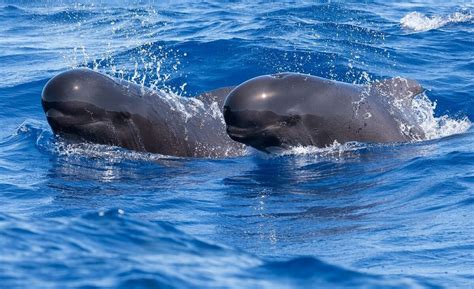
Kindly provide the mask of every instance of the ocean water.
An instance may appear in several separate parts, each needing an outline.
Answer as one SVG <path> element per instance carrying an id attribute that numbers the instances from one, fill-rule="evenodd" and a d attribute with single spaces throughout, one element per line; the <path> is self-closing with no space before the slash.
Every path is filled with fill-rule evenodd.
<path id="1" fill-rule="evenodd" d="M 0 1 L 0 252 L 0 288 L 474 288 L 474 132 L 470 126 L 474 116 L 474 4 L 469 1 L 413 1 L 402 4 L 383 1 L 344 2 L 286 1 L 83 1 Z M 56 73 L 83 66 L 176 95 L 188 97 L 223 86 L 235 85 L 257 75 L 285 71 L 295 71 L 358 84 L 388 77 L 401 76 L 418 80 L 427 90 L 412 106 L 428 136 L 426 140 L 403 144 L 378 145 L 357 143 L 337 144 L 325 149 L 298 147 L 277 155 L 266 155 L 250 149 L 244 156 L 218 159 L 187 159 L 133 152 L 118 148 L 88 144 L 67 144 L 55 138 L 45 120 L 40 101 L 42 87 Z"/>

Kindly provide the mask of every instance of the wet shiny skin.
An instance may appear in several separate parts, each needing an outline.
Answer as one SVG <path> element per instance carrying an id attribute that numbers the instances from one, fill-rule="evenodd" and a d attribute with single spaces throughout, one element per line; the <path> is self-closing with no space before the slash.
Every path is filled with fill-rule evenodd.
<path id="1" fill-rule="evenodd" d="M 42 95 L 42 103 L 48 122 L 55 133 L 71 140 L 118 146 L 137 151 L 156 153 L 169 156 L 206 157 L 228 156 L 242 154 L 243 146 L 230 140 L 225 133 L 220 114 L 216 117 L 206 112 L 209 108 L 204 107 L 204 113 L 190 120 L 186 120 L 158 92 L 124 81 L 114 79 L 88 69 L 74 69 L 60 74 L 51 79 L 44 87 Z M 211 94 L 202 96 L 207 106 L 213 101 L 205 101 L 214 97 L 223 99 L 225 95 Z M 186 105 L 185 99 L 175 99 L 178 104 Z"/>
<path id="2" fill-rule="evenodd" d="M 458 116 L 474 119 L 474 96 L 472 56 L 474 34 L 472 21 L 450 22 L 437 29 L 417 32 L 401 26 L 400 20 L 412 12 L 445 19 L 462 8 L 472 9 L 467 1 L 348 1 L 317 4 L 313 1 L 248 1 L 244 2 L 198 1 L 95 1 L 94 6 L 88 1 L 29 1 L 4 0 L 0 9 L 0 288 L 124 288 L 286 288 L 371 288 L 375 289 L 470 288 L 473 280 L 474 192 L 474 130 L 458 130 L 454 124 Z M 43 87 L 50 78 L 75 66 L 85 66 L 147 86 L 164 85 L 190 97 L 219 87 L 237 85 L 254 77 L 285 71 L 294 71 L 350 83 L 400 76 L 418 80 L 427 90 L 426 95 L 437 102 L 436 115 L 448 114 L 444 127 L 433 132 L 451 136 L 411 144 L 381 145 L 349 144 L 328 149 L 298 148 L 276 156 L 254 152 L 240 157 L 211 159 L 166 157 L 103 145 L 66 143 L 55 138 L 39 101 Z"/>
<path id="3" fill-rule="evenodd" d="M 384 102 L 383 92 L 387 93 L 392 98 L 402 98 L 417 82 L 410 83 L 403 86 L 397 82 L 399 89 L 395 90 L 390 86 L 370 89 L 366 87 L 339 82 L 309 75 L 293 73 L 282 73 L 272 75 L 260 76 L 245 82 L 234 89 L 226 99 L 224 106 L 224 116 L 227 126 L 227 131 L 230 137 L 235 140 L 265 151 L 272 147 L 290 148 L 296 146 L 310 146 L 325 147 L 331 145 L 335 142 L 344 143 L 352 141 L 379 143 L 411 141 L 413 137 L 402 132 L 399 123 L 389 109 L 390 104 Z M 414 132 L 419 138 L 423 136 L 421 128 L 414 126 Z M 399 115 L 403 122 L 409 122 Z M 393 81 L 387 80 L 388 84 Z"/>

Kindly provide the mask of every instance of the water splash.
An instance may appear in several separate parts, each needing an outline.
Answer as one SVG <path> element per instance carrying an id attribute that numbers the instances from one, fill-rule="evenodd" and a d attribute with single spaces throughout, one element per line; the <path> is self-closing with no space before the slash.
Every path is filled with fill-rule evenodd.
<path id="1" fill-rule="evenodd" d="M 418 32 L 427 31 L 440 28 L 452 23 L 465 23 L 470 21 L 473 19 L 473 15 L 471 11 L 464 10 L 466 11 L 455 12 L 447 16 L 436 15 L 428 16 L 422 13 L 416 12 L 412 12 L 404 16 L 400 21 L 401 26 L 407 29 L 413 30 Z"/>
<path id="2" fill-rule="evenodd" d="M 122 54 L 115 55 L 113 51 L 108 49 L 97 58 L 93 59 L 92 55 L 85 46 L 77 47 L 73 48 L 72 51 L 64 56 L 69 68 L 87 67 L 107 74 L 114 77 L 134 83 L 143 87 L 148 87 L 154 90 L 164 90 L 179 95 L 185 95 L 187 83 L 184 83 L 178 87 L 166 85 L 174 75 L 181 76 L 180 68 L 181 62 L 181 58 L 186 56 L 187 54 L 175 49 L 168 49 L 163 46 L 149 42 Z"/>
<path id="3" fill-rule="evenodd" d="M 110 163 L 121 163 L 125 161 L 140 161 L 151 162 L 166 159 L 179 159 L 176 157 L 162 155 L 143 152 L 132 151 L 113 146 L 88 143 L 71 143 L 61 139 L 58 139 L 49 145 L 49 149 L 58 156 L 70 159 L 96 159 L 109 162 Z"/>
<path id="4" fill-rule="evenodd" d="M 437 104 L 436 102 L 429 99 L 424 92 L 413 100 L 411 106 L 416 117 L 417 124 L 421 127 L 425 134 L 425 140 L 431 140 L 457 134 L 465 133 L 471 126 L 471 121 L 466 117 L 462 117 L 457 119 L 446 115 L 438 116 L 440 117 L 435 116 L 435 111 Z"/>
<path id="5" fill-rule="evenodd" d="M 282 151 L 276 152 L 275 156 L 278 157 L 290 155 L 305 156 L 314 156 L 318 158 L 336 160 L 336 161 L 344 157 L 344 159 L 357 156 L 358 152 L 369 147 L 369 145 L 365 143 L 355 142 L 348 142 L 342 144 L 336 141 L 335 141 L 330 145 L 322 148 L 314 146 L 294 146 Z"/>
<path id="6" fill-rule="evenodd" d="M 436 116 L 436 101 L 431 101 L 424 91 L 416 96 L 417 91 L 406 90 L 408 94 L 403 97 L 394 96 L 392 92 L 387 95 L 382 93 L 383 100 L 388 104 L 388 111 L 400 125 L 400 131 L 413 141 L 422 141 L 435 139 L 451 135 L 464 133 L 470 128 L 471 124 L 470 120 L 466 117 L 456 118 L 446 115 Z M 411 80 L 398 76 L 392 79 L 398 80 L 399 85 L 404 83 L 406 87 L 415 85 Z M 368 87 L 370 88 L 376 82 L 371 82 Z M 416 132 L 421 130 L 422 134 Z"/>
<path id="7" fill-rule="evenodd" d="M 86 18 L 72 18 L 67 29 L 60 30 L 61 38 L 67 40 L 69 45 L 60 51 L 64 65 L 68 68 L 87 67 L 136 84 L 149 87 L 153 89 L 171 91 L 179 95 L 185 95 L 186 82 L 176 87 L 167 84 L 174 77 L 184 77 L 180 69 L 182 59 L 186 57 L 187 53 L 167 46 L 161 42 L 156 41 L 156 33 L 168 24 L 165 16 L 161 15 L 154 6 L 140 6 L 136 9 L 132 8 L 127 9 L 117 8 L 113 11 L 99 15 L 93 14 L 88 6 L 80 6 L 79 8 L 64 7 L 58 10 L 66 15 L 74 14 L 77 9 L 88 12 Z M 91 31 L 99 30 L 101 34 L 93 38 L 88 37 Z M 41 10 L 42 13 L 50 14 Z"/>

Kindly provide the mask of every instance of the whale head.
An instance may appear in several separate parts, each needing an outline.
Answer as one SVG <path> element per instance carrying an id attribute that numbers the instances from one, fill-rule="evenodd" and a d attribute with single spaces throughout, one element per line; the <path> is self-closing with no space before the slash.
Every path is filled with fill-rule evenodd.
<path id="1" fill-rule="evenodd" d="M 308 96 L 307 76 L 295 73 L 279 73 L 279 74 L 260 76 L 247 81 L 238 86 L 228 95 L 224 104 L 224 118 L 227 128 L 227 132 L 231 139 L 251 146 L 259 150 L 267 152 L 276 147 L 286 147 L 307 142 L 311 143 L 310 135 L 306 133 L 302 123 L 305 114 L 304 99 Z"/>
<path id="2" fill-rule="evenodd" d="M 74 69 L 62 73 L 52 78 L 44 87 L 41 100 L 47 120 L 55 134 L 67 137 L 69 139 L 78 139 L 82 141 L 126 147 L 137 150 L 145 150 L 138 137 L 130 137 L 139 134 L 135 121 L 140 121 L 139 115 L 145 111 L 141 103 L 130 98 L 140 98 L 139 89 L 132 87 L 124 87 L 119 81 L 88 69 Z"/>
<path id="3" fill-rule="evenodd" d="M 336 142 L 345 143 L 350 141 L 383 143 L 409 141 L 423 138 L 423 132 L 416 122 L 416 118 L 411 116 L 411 100 L 424 90 L 416 81 L 395 78 L 382 81 L 366 86 L 350 84 L 298 73 L 280 73 L 257 77 L 242 83 L 230 92 L 225 101 L 223 110 L 228 134 L 232 139 L 268 153 L 275 148 L 287 149 L 296 146 L 309 146 L 326 147 Z M 398 103 L 402 103 L 405 109 L 399 112 L 392 107 Z M 409 127 L 409 131 L 402 130 L 402 124 Z"/>

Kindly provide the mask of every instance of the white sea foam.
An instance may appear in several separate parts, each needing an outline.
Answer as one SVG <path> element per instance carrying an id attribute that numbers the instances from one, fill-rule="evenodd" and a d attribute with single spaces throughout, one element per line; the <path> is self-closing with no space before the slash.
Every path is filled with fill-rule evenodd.
<path id="1" fill-rule="evenodd" d="M 415 98 L 412 102 L 411 107 L 416 117 L 416 122 L 422 129 L 425 135 L 424 140 L 430 140 L 466 132 L 470 128 L 471 124 L 470 120 L 466 117 L 458 118 L 454 118 L 447 115 L 443 115 L 438 117 L 435 116 L 436 102 L 432 101 L 423 93 Z"/>
<path id="2" fill-rule="evenodd" d="M 417 12 L 413 12 L 409 13 L 403 17 L 400 21 L 401 26 L 408 29 L 420 32 L 423 31 L 427 31 L 440 28 L 448 24 L 455 23 L 463 23 L 471 21 L 473 19 L 473 15 L 471 11 L 462 11 L 453 13 L 447 16 L 436 15 L 428 16 L 422 13 Z"/>
<path id="3" fill-rule="evenodd" d="M 437 116 L 435 112 L 437 104 L 435 101 L 430 100 L 425 91 L 411 99 L 413 101 L 406 101 L 414 96 L 412 94 L 404 98 L 399 98 L 392 95 L 382 95 L 389 106 L 389 111 L 395 119 L 399 122 L 401 132 L 412 139 L 412 141 L 417 141 L 430 140 L 456 134 L 464 133 L 470 128 L 471 124 L 470 120 L 466 117 L 455 118 L 447 115 Z M 415 127 L 420 127 L 423 133 L 422 135 L 412 132 Z M 408 81 L 408 79 L 398 76 L 393 79 L 398 79 L 402 81 Z"/>
<path id="4" fill-rule="evenodd" d="M 95 159 L 104 159 L 112 163 L 119 163 L 127 160 L 136 161 L 154 161 L 180 159 L 177 157 L 173 157 L 162 155 L 143 152 L 130 151 L 117 147 L 105 145 L 88 143 L 69 143 L 59 139 L 51 147 L 53 152 L 60 156 L 70 158 L 83 158 L 85 157 Z"/>
<path id="5" fill-rule="evenodd" d="M 288 149 L 279 151 L 274 153 L 277 156 L 296 155 L 305 156 L 303 155 L 317 156 L 322 158 L 337 159 L 344 157 L 344 158 L 356 155 L 358 151 L 359 151 L 368 147 L 368 145 L 364 143 L 356 142 L 349 142 L 342 144 L 334 140 L 334 143 L 326 147 L 321 148 L 314 146 L 295 146 Z"/>

